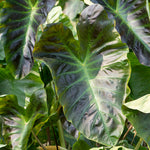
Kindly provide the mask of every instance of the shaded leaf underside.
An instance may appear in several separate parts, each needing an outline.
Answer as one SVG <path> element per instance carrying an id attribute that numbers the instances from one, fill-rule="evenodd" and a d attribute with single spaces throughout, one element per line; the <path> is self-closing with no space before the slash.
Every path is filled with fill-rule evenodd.
<path id="1" fill-rule="evenodd" d="M 79 47 L 78 42 L 74 40 L 70 30 L 62 25 L 61 23 L 48 26 L 42 36 L 39 42 L 35 45 L 35 49 L 34 56 L 43 59 L 49 65 L 52 72 L 53 77 L 56 84 L 56 88 L 60 103 L 61 103 L 64 109 L 65 116 L 71 121 L 76 128 L 88 138 L 103 144 L 108 145 L 115 145 L 123 130 L 124 126 L 124 117 L 121 112 L 122 99 L 123 101 L 126 95 L 126 91 L 127 81 L 129 74 L 129 68 L 127 59 L 126 55 L 128 51 L 126 45 L 121 42 L 117 34 L 113 29 L 112 23 L 109 21 L 104 17 L 98 17 L 106 14 L 101 10 L 102 8 L 98 5 L 94 5 L 87 9 L 94 10 L 90 12 L 98 16 L 93 22 L 89 20 L 92 19 L 90 15 L 84 17 L 94 26 L 88 29 L 86 41 Z M 110 40 L 106 35 L 108 34 L 106 32 L 111 32 L 113 31 L 116 36 L 110 36 Z M 80 32 L 80 27 L 88 28 L 82 24 L 82 18 L 77 29 Z M 83 41 L 82 34 L 78 33 L 80 42 Z M 104 21 L 105 19 L 105 23 L 101 26 L 100 21 Z M 100 27 L 94 25 L 99 23 Z M 105 27 L 104 31 L 103 31 L 102 27 Z M 97 35 L 93 34 L 97 31 Z M 104 32 L 107 34 L 100 34 Z M 83 12 L 81 16 L 84 14 Z M 104 36 L 102 39 L 102 35 Z"/>

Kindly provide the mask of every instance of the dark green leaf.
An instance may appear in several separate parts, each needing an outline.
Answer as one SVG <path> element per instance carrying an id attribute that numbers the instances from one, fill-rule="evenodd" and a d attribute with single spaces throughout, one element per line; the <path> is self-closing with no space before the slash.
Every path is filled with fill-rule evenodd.
<path id="1" fill-rule="evenodd" d="M 83 150 L 84 149 L 85 150 L 89 150 L 90 148 L 90 147 L 84 140 L 80 140 L 75 143 L 74 144 L 72 150 Z"/>
<path id="2" fill-rule="evenodd" d="M 3 34 L 2 38 L 5 39 L 4 46 L 6 57 L 6 58 L 9 68 L 16 77 L 21 77 L 27 75 L 31 69 L 33 62 L 32 50 L 33 50 L 35 42 L 35 36 L 37 31 L 37 27 L 45 21 L 48 13 L 54 5 L 55 4 L 55 0 L 37 0 L 33 1 L 29 0 L 7 0 L 5 6 L 5 7 L 2 12 L 2 19 L 1 24 L 2 22 L 1 28 L 4 28 Z"/>
<path id="3" fill-rule="evenodd" d="M 30 74 L 23 79 L 22 80 L 14 79 L 14 77 L 13 77 L 8 69 L 0 68 L 0 95 L 8 94 L 12 94 L 17 96 L 19 105 L 24 106 L 25 104 L 25 96 L 30 97 L 33 93 L 35 91 L 38 89 L 43 87 L 43 84 L 40 78 L 39 74 L 36 70 L 37 67 L 35 63 L 35 65 L 32 71 L 31 70 Z M 35 70 L 34 68 L 35 66 Z"/>
<path id="4" fill-rule="evenodd" d="M 120 34 L 123 42 L 127 43 L 127 44 L 134 52 L 138 58 L 140 62 L 140 63 L 145 65 L 150 66 L 150 42 L 150 24 L 149 17 L 147 13 L 146 6 L 146 0 L 114 0 L 116 1 L 108 0 L 98 0 L 96 1 L 103 5 L 109 14 L 109 15 L 113 15 L 116 20 L 116 28 Z"/>
<path id="5" fill-rule="evenodd" d="M 113 20 L 108 19 L 106 13 L 100 5 L 91 5 L 82 12 L 80 21 L 78 27 L 78 32 L 81 48 L 79 45 L 78 41 L 75 41 L 70 30 L 62 25 L 61 23 L 49 25 L 45 30 L 39 41 L 35 46 L 35 56 L 47 62 L 50 67 L 54 81 L 55 81 L 57 94 L 60 102 L 64 109 L 64 112 L 67 120 L 71 121 L 76 128 L 88 138 L 106 145 L 112 145 L 116 144 L 123 130 L 125 117 L 122 115 L 121 110 L 122 101 L 126 99 L 126 90 L 128 78 L 130 73 L 127 57 L 128 50 L 126 45 L 122 43 L 117 33 L 114 28 Z M 86 35 L 81 31 L 86 30 Z M 91 16 L 95 13 L 94 17 Z"/>
<path id="6" fill-rule="evenodd" d="M 43 80 L 44 86 L 45 88 L 46 86 L 46 85 L 50 83 L 52 80 L 51 72 L 50 71 L 48 67 L 46 67 L 48 66 L 43 63 L 41 63 L 40 66 L 40 75 L 42 82 Z"/>
<path id="7" fill-rule="evenodd" d="M 7 146 L 6 144 L 0 144 L 0 148 L 3 148 Z"/>
<path id="8" fill-rule="evenodd" d="M 132 69 L 131 76 L 129 82 L 129 86 L 131 90 L 131 94 L 130 95 L 133 100 L 134 98 L 134 100 L 139 98 L 145 95 L 150 93 L 150 67 L 145 66 L 140 64 L 138 60 L 135 55 L 131 52 L 128 55 L 128 59 L 130 60 L 131 66 L 131 71 Z"/>
<path id="9" fill-rule="evenodd" d="M 0 37 L 0 60 L 4 60 L 5 57 L 4 50 L 2 43 L 1 34 Z"/>

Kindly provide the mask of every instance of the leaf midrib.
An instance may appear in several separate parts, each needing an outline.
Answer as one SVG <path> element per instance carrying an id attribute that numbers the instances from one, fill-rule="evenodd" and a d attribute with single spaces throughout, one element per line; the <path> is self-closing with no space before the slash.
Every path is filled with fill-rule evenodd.
<path id="1" fill-rule="evenodd" d="M 27 30 L 26 31 L 24 35 L 25 35 L 25 37 L 22 43 L 22 48 L 23 46 L 22 52 L 22 56 L 20 60 L 19 67 L 17 68 L 22 68 L 22 66 L 24 62 L 23 61 L 24 55 L 23 55 L 26 50 L 26 46 L 27 46 L 29 40 L 30 40 L 28 35 L 30 34 L 29 30 L 30 32 L 30 27 L 33 31 L 32 24 L 34 21 L 33 15 L 34 16 L 36 12 L 36 10 L 31 8 L 36 7 L 37 7 L 38 3 L 38 0 L 33 7 L 30 5 L 29 6 L 31 7 L 30 10 L 31 11 L 29 17 L 30 18 L 28 23 L 26 27 Z"/>
<path id="2" fill-rule="evenodd" d="M 148 52 L 150 52 L 149 48 L 145 42 L 141 39 L 139 38 L 138 34 L 134 31 L 132 27 L 129 23 L 125 21 L 121 14 L 120 15 L 119 11 L 115 12 L 117 11 L 111 7 L 105 0 L 104 2 L 106 5 L 113 13 L 114 14 L 121 19 L 122 22 L 128 27 L 129 31 L 131 31 L 134 36 L 135 34 L 135 38 L 139 40 L 137 41 L 140 41 L 144 46 Z M 117 14 L 117 12 L 118 12 L 118 13 Z"/>
<path id="3" fill-rule="evenodd" d="M 111 138 L 109 132 L 107 128 L 107 126 L 101 113 L 100 104 L 95 96 L 94 92 L 92 88 L 92 83 L 93 85 L 92 79 L 90 83 L 90 79 L 87 68 L 86 66 L 83 66 L 83 71 L 87 80 L 87 84 L 89 85 L 91 93 L 92 93 L 93 97 L 93 101 L 95 101 L 96 106 L 99 111 L 98 112 L 99 116 L 100 115 L 104 128 L 106 133 L 107 133 L 109 140 L 111 143 L 112 144 L 113 144 L 111 140 Z"/>

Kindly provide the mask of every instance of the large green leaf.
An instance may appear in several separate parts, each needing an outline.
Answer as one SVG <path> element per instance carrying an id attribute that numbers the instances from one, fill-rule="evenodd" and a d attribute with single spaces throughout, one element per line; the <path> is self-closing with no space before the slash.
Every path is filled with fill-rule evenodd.
<path id="1" fill-rule="evenodd" d="M 141 137 L 150 147 L 150 127 L 149 129 L 150 123 L 150 112 L 149 108 L 150 104 L 150 94 L 146 95 L 138 99 L 124 104 L 123 107 L 123 112 L 134 127 L 136 131 L 138 136 Z"/>
<path id="2" fill-rule="evenodd" d="M 34 47 L 35 41 L 35 36 L 37 31 L 37 27 L 45 21 L 48 13 L 51 9 L 55 3 L 55 0 L 7 0 L 2 12 L 1 27 L 5 29 L 3 32 L 4 46 L 6 57 L 7 62 L 10 69 L 16 76 L 16 77 L 20 77 L 24 76 L 29 73 L 30 70 L 33 64 L 33 60 L 32 51 Z"/>
<path id="3" fill-rule="evenodd" d="M 40 78 L 40 76 L 37 70 L 37 64 L 36 62 L 31 72 L 24 79 L 20 80 L 16 79 L 13 77 L 8 69 L 0 68 L 0 95 L 9 94 L 15 95 L 17 96 L 19 105 L 24 106 L 25 104 L 25 99 L 26 97 L 30 97 L 33 93 L 35 91 L 38 89 L 43 87 L 44 86 Z"/>
<path id="4" fill-rule="evenodd" d="M 109 14 L 109 15 L 113 15 L 116 20 L 116 28 L 120 34 L 123 42 L 127 43 L 127 44 L 134 52 L 138 58 L 140 62 L 140 63 L 145 65 L 150 66 L 150 42 L 150 26 L 149 17 L 147 13 L 146 6 L 146 0 L 114 0 L 116 1 L 108 0 L 98 0 L 96 1 L 103 5 Z"/>
<path id="5" fill-rule="evenodd" d="M 76 35 L 75 38 L 77 38 L 76 30 L 76 25 L 77 25 L 80 14 L 83 10 L 85 8 L 85 4 L 84 4 L 83 0 L 59 0 L 59 4 L 57 5 L 60 5 L 62 8 L 63 13 L 68 16 L 71 21 L 71 22 L 73 26 L 73 32 L 74 30 L 73 34 Z"/>
<path id="6" fill-rule="evenodd" d="M 85 9 L 82 13 L 77 29 L 80 43 L 74 39 L 70 30 L 61 23 L 49 25 L 45 30 L 38 43 L 36 43 L 34 53 L 35 57 L 42 59 L 49 65 L 56 85 L 56 89 L 61 105 L 63 106 L 65 115 L 67 120 L 71 121 L 76 128 L 88 138 L 106 145 L 115 145 L 124 128 L 124 121 L 125 119 L 121 112 L 122 101 L 126 98 L 126 92 L 127 82 L 129 75 L 129 67 L 126 54 L 127 56 L 128 49 L 126 45 L 122 43 L 117 33 L 114 28 L 113 20 L 108 19 L 107 14 L 100 5 L 92 5 Z"/>
<path id="7" fill-rule="evenodd" d="M 11 140 L 13 148 L 13 150 L 25 150 L 27 149 L 29 137 L 32 131 L 35 124 L 35 121 L 39 120 L 41 118 L 47 120 L 48 115 L 46 114 L 48 113 L 47 109 L 46 94 L 45 90 L 41 89 L 40 89 L 33 94 L 30 99 L 30 102 L 26 109 L 18 105 L 17 97 L 13 95 L 9 95 L 3 96 L 0 97 L 0 115 L 4 116 L 6 121 L 5 122 L 6 124 L 10 126 L 12 130 L 11 133 Z"/>
<path id="8" fill-rule="evenodd" d="M 131 52 L 128 54 L 128 58 L 131 64 L 131 71 L 132 69 L 131 76 L 129 82 L 129 86 L 131 90 L 131 91 L 130 95 L 133 100 L 134 98 L 134 100 L 139 98 L 147 94 L 150 94 L 150 67 L 142 65 L 143 64 L 140 64 L 137 58 L 134 54 L 135 53 Z"/>

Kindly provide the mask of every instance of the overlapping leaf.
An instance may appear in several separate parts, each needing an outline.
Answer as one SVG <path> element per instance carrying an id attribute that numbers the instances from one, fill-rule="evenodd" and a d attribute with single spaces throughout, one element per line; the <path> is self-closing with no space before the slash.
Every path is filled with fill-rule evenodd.
<path id="1" fill-rule="evenodd" d="M 19 105 L 24 106 L 25 104 L 25 97 L 30 97 L 33 93 L 34 92 L 38 89 L 42 88 L 44 86 L 40 78 L 40 76 L 37 70 L 37 64 L 36 62 L 32 70 L 28 76 L 21 80 L 16 79 L 13 77 L 8 69 L 0 68 L 0 95 L 10 94 L 12 95 L 16 95 L 18 100 Z"/>
<path id="2" fill-rule="evenodd" d="M 82 13 L 77 29 L 80 43 L 74 39 L 70 30 L 61 23 L 49 25 L 45 30 L 39 41 L 35 46 L 34 53 L 35 57 L 42 59 L 47 62 L 52 72 L 53 78 L 56 84 L 56 89 L 60 102 L 63 106 L 65 115 L 81 133 L 90 139 L 106 145 L 115 145 L 123 130 L 125 119 L 121 112 L 121 105 L 126 96 L 127 81 L 129 76 L 129 67 L 126 55 L 128 51 L 127 46 L 121 42 L 117 32 L 114 30 L 113 20 L 108 19 L 107 14 L 100 5 L 93 5 L 85 9 Z"/>
<path id="3" fill-rule="evenodd" d="M 150 67 L 142 65 L 143 64 L 140 64 L 137 58 L 134 54 L 135 53 L 131 52 L 128 54 L 128 58 L 131 64 L 131 71 L 132 69 L 131 76 L 129 82 L 129 86 L 131 90 L 131 91 L 130 95 L 133 100 L 137 99 L 145 95 L 150 93 Z"/>
<path id="4" fill-rule="evenodd" d="M 138 136 L 141 137 L 150 147 L 150 130 L 149 125 L 150 127 L 150 120 L 149 122 L 150 116 L 150 112 L 149 108 L 150 104 L 150 94 L 149 94 L 147 95 L 146 95 L 138 99 L 124 104 L 123 107 L 123 112 L 134 127 L 136 131 Z"/>
<path id="5" fill-rule="evenodd" d="M 59 0 L 59 4 L 57 4 L 61 6 L 64 13 L 65 14 L 72 20 L 76 18 L 78 14 L 80 14 L 84 7 L 84 2 L 81 0 Z"/>
<path id="6" fill-rule="evenodd" d="M 36 0 L 32 1 L 30 0 L 7 0 L 2 12 L 1 26 L 0 30 L 4 29 L 3 32 L 4 48 L 5 50 L 7 63 L 12 72 L 17 76 L 15 77 L 20 77 L 24 76 L 29 73 L 30 70 L 33 64 L 33 60 L 32 51 L 34 47 L 35 41 L 35 36 L 37 31 L 37 27 L 45 21 L 48 13 L 51 9 L 55 3 L 55 0 Z"/>
<path id="7" fill-rule="evenodd" d="M 48 110 L 47 112 L 46 94 L 44 90 L 41 89 L 37 91 L 31 96 L 30 102 L 26 109 L 18 105 L 17 97 L 13 95 L 9 95 L 3 96 L 0 97 L 0 115 L 4 116 L 5 118 L 5 123 L 10 126 L 11 130 L 12 128 L 11 135 L 11 139 L 12 145 L 14 150 L 26 150 L 28 146 L 28 143 L 29 137 L 32 131 L 35 124 L 35 121 L 40 119 L 40 118 L 47 120 L 48 114 L 47 116 Z"/>
<path id="8" fill-rule="evenodd" d="M 150 24 L 149 17 L 147 13 L 146 6 L 146 0 L 117 0 L 113 1 L 109 0 L 97 0 L 97 2 L 103 5 L 109 14 L 109 15 L 113 15 L 116 20 L 116 27 L 122 38 L 122 41 L 127 43 L 127 44 L 134 52 L 138 58 L 140 62 L 141 63 L 145 65 L 150 66 L 150 42 Z"/>

